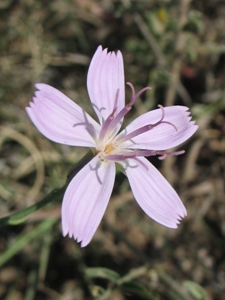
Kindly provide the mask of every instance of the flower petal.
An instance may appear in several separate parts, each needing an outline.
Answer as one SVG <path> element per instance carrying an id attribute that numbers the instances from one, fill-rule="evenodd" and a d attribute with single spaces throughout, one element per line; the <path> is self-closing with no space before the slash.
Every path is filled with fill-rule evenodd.
<path id="1" fill-rule="evenodd" d="M 111 195 L 115 179 L 115 163 L 104 161 L 106 162 L 101 162 L 98 156 L 96 156 L 80 171 L 76 175 L 69 184 L 64 195 L 62 206 L 62 228 L 64 236 L 68 234 L 79 242 L 81 242 L 81 246 L 84 247 L 90 242 L 102 218 L 107 206 L 109 199 Z"/>
<path id="2" fill-rule="evenodd" d="M 27 107 L 26 110 L 30 118 L 39 131 L 46 137 L 52 141 L 64 144 L 87 147 L 95 147 L 94 137 L 100 132 L 100 125 L 93 119 L 78 105 L 58 90 L 46 84 L 36 84 L 36 88 L 40 90 L 36 92 L 32 102 L 30 102 L 30 107 Z"/>
<path id="3" fill-rule="evenodd" d="M 138 203 L 147 215 L 159 223 L 167 227 L 172 228 L 177 228 L 180 219 L 186 216 L 186 210 L 184 206 L 179 197 L 175 191 L 167 181 L 160 173 L 146 158 L 141 157 L 137 159 L 129 159 L 126 164 L 119 162 L 124 168 L 130 184 L 134 196 Z"/>
<path id="4" fill-rule="evenodd" d="M 99 119 L 100 123 L 108 117 L 113 111 L 116 105 L 116 114 L 124 107 L 125 103 L 124 84 L 125 86 L 124 75 L 123 58 L 120 51 L 116 52 L 118 53 L 112 52 L 107 53 L 107 49 L 103 50 L 101 46 L 99 46 L 96 51 L 91 61 L 88 72 L 87 81 L 87 86 L 89 95 L 94 109 Z M 117 92 L 118 94 L 118 99 L 117 96 Z"/>
<path id="5" fill-rule="evenodd" d="M 172 124 L 162 123 L 154 127 L 150 130 L 134 137 L 130 140 L 124 143 L 123 147 L 128 147 L 132 149 L 164 150 L 169 149 L 175 147 L 184 142 L 194 134 L 198 127 L 191 119 L 190 114 L 187 107 L 183 106 L 171 106 L 165 107 L 163 109 L 165 116 L 163 120 Z M 150 124 L 154 124 L 158 122 L 162 117 L 162 109 L 157 109 L 146 113 L 142 115 L 137 118 L 132 122 L 120 133 L 118 137 L 120 137 L 126 134 L 126 135 L 146 125 Z M 176 128 L 175 130 L 174 125 Z"/>

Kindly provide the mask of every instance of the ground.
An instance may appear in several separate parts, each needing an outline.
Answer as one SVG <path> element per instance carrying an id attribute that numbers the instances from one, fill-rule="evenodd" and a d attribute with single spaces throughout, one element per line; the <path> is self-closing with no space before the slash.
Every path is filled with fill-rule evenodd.
<path id="1" fill-rule="evenodd" d="M 225 204 L 224 200 L 225 160 L 225 58 L 224 33 L 225 5 L 223 1 L 183 0 L 138 1 L 126 0 L 115 1 L 103 0 L 58 0 L 46 1 L 24 0 L 18 1 L 2 0 L 0 4 L 0 105 L 0 212 L 1 218 L 27 208 L 43 199 L 53 190 L 63 186 L 69 169 L 85 155 L 88 150 L 55 144 L 43 137 L 31 123 L 25 110 L 34 93 L 34 83 L 41 82 L 49 84 L 60 90 L 83 107 L 94 117 L 89 101 L 86 86 L 86 78 L 89 62 L 98 45 L 114 50 L 121 49 L 124 59 L 126 81 L 132 82 L 137 91 L 148 85 L 152 87 L 151 91 L 146 92 L 136 104 L 127 121 L 161 104 L 165 106 L 177 104 L 188 106 L 200 129 L 191 139 L 179 148 L 187 151 L 183 156 L 167 157 L 163 162 L 156 159 L 150 160 L 163 174 L 177 191 L 187 209 L 188 215 L 175 230 L 165 228 L 147 217 L 134 200 L 125 175 L 118 173 L 112 198 L 99 228 L 90 244 L 85 248 L 61 234 L 60 213 L 62 196 L 11 226 L 0 220 L 0 299 L 11 300 L 38 300 L 61 299 L 65 300 L 108 299 L 151 299 L 155 300 L 198 299 L 225 299 Z M 126 100 L 130 98 L 130 89 L 126 87 Z"/>

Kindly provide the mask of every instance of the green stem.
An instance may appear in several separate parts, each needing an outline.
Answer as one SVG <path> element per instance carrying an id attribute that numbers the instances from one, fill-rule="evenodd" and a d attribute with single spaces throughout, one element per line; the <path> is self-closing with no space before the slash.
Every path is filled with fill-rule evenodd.
<path id="1" fill-rule="evenodd" d="M 16 212 L 9 216 L 1 218 L 0 221 L 0 225 L 16 225 L 25 219 L 25 217 L 43 207 L 49 203 L 58 199 L 62 197 L 65 191 L 66 185 L 65 185 L 59 189 L 54 190 L 43 199 L 42 200 L 23 210 L 18 212 Z"/>
<path id="2" fill-rule="evenodd" d="M 57 219 L 55 218 L 50 219 L 48 218 L 31 231 L 28 233 L 24 233 L 17 237 L 17 238 L 13 243 L 13 245 L 6 250 L 6 251 L 1 254 L 0 259 L 0 267 L 1 267 L 10 259 L 22 249 L 27 244 L 38 237 L 38 236 L 42 235 L 48 231 L 53 226 Z"/>
<path id="3" fill-rule="evenodd" d="M 16 225 L 20 223 L 25 220 L 25 217 L 43 207 L 49 203 L 63 197 L 65 191 L 67 186 L 74 176 L 80 171 L 82 167 L 90 161 L 93 157 L 93 154 L 90 150 L 70 171 L 67 177 L 67 182 L 63 187 L 54 190 L 40 201 L 25 209 L 21 211 L 17 212 L 14 213 L 9 216 L 4 217 L 0 219 L 0 225 Z"/>

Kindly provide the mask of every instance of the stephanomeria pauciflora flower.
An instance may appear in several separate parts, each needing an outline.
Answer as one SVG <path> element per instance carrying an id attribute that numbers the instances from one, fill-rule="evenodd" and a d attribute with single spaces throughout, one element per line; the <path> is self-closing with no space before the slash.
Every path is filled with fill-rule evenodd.
<path id="1" fill-rule="evenodd" d="M 91 240 L 102 218 L 111 195 L 115 179 L 116 169 L 116 163 L 123 169 L 129 181 L 135 199 L 147 215 L 159 223 L 170 228 L 176 228 L 182 218 L 186 216 L 186 210 L 179 197 L 175 191 L 167 181 L 159 172 L 145 157 L 157 155 L 162 159 L 169 155 L 183 154 L 183 151 L 169 153 L 165 151 L 179 145 L 192 136 L 198 128 L 192 120 L 187 107 L 181 106 L 160 107 L 138 117 L 119 133 L 124 118 L 140 95 L 149 88 L 144 88 L 136 94 L 132 83 L 126 83 L 131 87 L 132 94 L 130 102 L 126 105 L 124 91 L 125 86 L 123 60 L 121 52 L 108 52 L 99 45 L 93 57 L 88 71 L 87 82 L 87 88 L 92 105 L 98 118 L 98 123 L 78 105 L 55 88 L 45 84 L 36 84 L 37 91 L 30 105 L 26 110 L 30 118 L 39 131 L 46 137 L 55 142 L 73 146 L 88 147 L 94 150 L 94 157 L 71 180 L 65 192 L 62 205 L 62 230 L 64 236 L 68 235 L 81 243 L 82 247 L 86 246 Z"/>

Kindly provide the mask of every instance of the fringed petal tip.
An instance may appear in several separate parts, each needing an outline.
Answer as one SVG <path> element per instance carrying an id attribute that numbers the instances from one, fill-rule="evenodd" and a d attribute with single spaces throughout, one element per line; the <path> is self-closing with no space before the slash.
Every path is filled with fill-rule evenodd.
<path id="1" fill-rule="evenodd" d="M 130 159 L 126 166 L 123 162 L 117 162 L 123 165 L 131 187 L 133 193 L 136 200 L 145 213 L 151 218 L 157 222 L 169 228 L 177 228 L 177 226 L 180 222 L 187 214 L 186 210 L 178 195 L 172 187 L 168 182 L 152 164 L 145 158 L 139 156 L 138 160 Z M 131 167 L 129 166 L 136 166 L 137 167 Z"/>
<path id="2" fill-rule="evenodd" d="M 91 239 L 85 240 L 83 242 L 83 240 L 76 237 L 72 235 L 67 234 L 63 234 L 63 237 L 66 237 L 68 235 L 69 238 L 73 238 L 77 243 L 80 243 L 80 247 L 83 248 L 87 246 L 91 241 Z"/>
<path id="3" fill-rule="evenodd" d="M 184 206 L 183 208 L 183 212 L 181 215 L 181 213 L 177 215 L 177 219 L 175 220 L 175 224 L 176 224 L 174 228 L 177 229 L 178 228 L 178 224 L 179 226 L 181 222 L 187 215 L 187 212 Z"/>
<path id="4" fill-rule="evenodd" d="M 186 211 L 185 209 L 185 214 L 181 215 L 177 213 L 177 215 L 167 214 L 169 215 L 160 212 L 160 214 L 162 215 L 158 216 L 158 213 L 152 213 L 152 211 L 149 215 L 149 210 L 146 210 L 140 205 L 143 209 L 147 215 L 148 215 L 154 220 L 158 223 L 168 228 L 175 229 L 177 229 L 181 222 L 187 215 Z M 174 208 L 174 214 L 175 212 L 176 208 L 175 210 Z"/>
<path id="5" fill-rule="evenodd" d="M 108 51 L 108 48 L 103 48 L 103 46 L 101 45 L 99 45 L 96 50 L 92 59 L 92 61 L 94 57 L 99 55 L 103 55 L 105 56 L 110 55 L 114 55 L 118 57 L 123 60 L 122 54 L 120 50 L 114 51 Z"/>
<path id="6" fill-rule="evenodd" d="M 178 213 L 177 216 L 167 215 L 168 216 L 164 215 L 163 217 L 163 214 L 160 218 L 156 218 L 152 216 L 154 215 L 150 215 L 150 217 L 160 224 L 168 228 L 175 229 L 177 229 L 181 222 L 187 215 L 185 212 L 185 215 L 180 216 Z M 149 213 L 145 211 L 147 215 Z M 168 222 L 167 218 L 168 220 L 169 218 L 169 224 Z"/>
<path id="7" fill-rule="evenodd" d="M 178 146 L 183 143 L 187 140 L 195 133 L 198 128 L 194 121 L 191 120 L 191 115 L 188 107 L 182 106 L 170 106 L 159 109 L 153 110 L 142 115 L 137 118 L 126 127 L 120 134 L 121 135 L 128 134 L 140 128 L 153 123 L 153 127 L 150 130 L 143 133 L 132 138 L 131 141 L 126 141 L 125 146 L 135 149 L 163 150 L 167 150 L 174 147 Z"/>
<path id="8" fill-rule="evenodd" d="M 101 47 L 103 46 L 99 46 L 96 51 L 91 61 L 88 72 L 87 79 L 87 86 L 90 99 L 94 109 L 98 117 L 100 124 L 104 120 L 114 111 L 115 114 L 119 112 L 123 108 L 125 104 L 125 87 L 124 72 L 123 59 L 122 55 L 120 51 L 114 52 L 108 52 L 108 50 Z"/>

